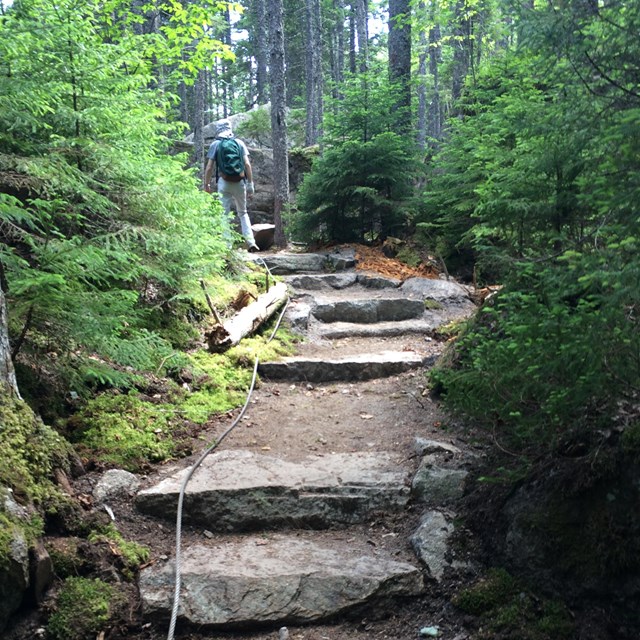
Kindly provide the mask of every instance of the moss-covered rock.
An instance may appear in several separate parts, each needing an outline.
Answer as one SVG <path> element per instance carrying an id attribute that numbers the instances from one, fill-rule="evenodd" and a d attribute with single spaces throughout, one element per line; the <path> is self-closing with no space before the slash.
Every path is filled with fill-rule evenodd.
<path id="1" fill-rule="evenodd" d="M 19 606 L 30 583 L 29 570 L 29 550 L 43 531 L 43 520 L 40 514 L 53 510 L 65 499 L 53 479 L 55 469 L 68 468 L 71 450 L 67 443 L 53 430 L 42 423 L 26 404 L 0 387 L 0 491 L 0 630 L 5 626 L 10 616 Z"/>

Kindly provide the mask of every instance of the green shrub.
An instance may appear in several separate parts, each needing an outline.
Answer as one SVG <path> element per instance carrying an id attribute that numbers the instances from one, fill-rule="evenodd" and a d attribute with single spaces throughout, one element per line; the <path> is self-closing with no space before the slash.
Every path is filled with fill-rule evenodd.
<path id="1" fill-rule="evenodd" d="M 413 148 L 404 137 L 391 133 L 383 133 L 367 142 L 348 141 L 326 150 L 324 154 L 314 162 L 311 172 L 305 175 L 297 199 L 298 211 L 291 216 L 290 227 L 295 240 L 333 242 L 345 242 L 371 240 L 398 232 L 405 223 L 407 203 L 411 193 L 411 181 L 415 171 Z"/>

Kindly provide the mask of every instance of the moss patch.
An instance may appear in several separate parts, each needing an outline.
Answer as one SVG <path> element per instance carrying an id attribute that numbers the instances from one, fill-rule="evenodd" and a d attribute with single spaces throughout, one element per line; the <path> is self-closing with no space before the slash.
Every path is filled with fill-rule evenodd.
<path id="1" fill-rule="evenodd" d="M 90 637 L 94 637 L 105 628 L 113 614 L 118 601 L 118 595 L 112 586 L 98 579 L 71 578 L 65 580 L 57 601 L 57 611 L 51 616 L 47 629 L 52 640 L 84 640 Z"/>
<path id="2" fill-rule="evenodd" d="M 60 498 L 61 494 L 52 479 L 53 471 L 57 468 L 68 470 L 70 449 L 69 444 L 52 429 L 43 424 L 26 404 L 8 395 L 0 388 L 0 459 L 0 486 L 11 488 L 15 499 L 24 504 L 34 502 L 39 504 Z"/>
<path id="3" fill-rule="evenodd" d="M 123 574 L 128 580 L 132 580 L 137 572 L 141 564 L 145 563 L 150 558 L 150 552 L 148 548 L 134 541 L 126 540 L 113 524 L 110 524 L 97 531 L 92 532 L 88 538 L 89 542 L 96 544 L 106 544 L 109 548 L 112 555 L 119 560 L 120 568 Z"/>
<path id="4" fill-rule="evenodd" d="M 518 640 L 557 640 L 571 637 L 574 627 L 569 611 L 561 602 L 539 598 L 530 592 L 516 579 L 503 569 L 498 568 L 489 570 L 487 576 L 471 587 L 462 591 L 453 599 L 453 603 L 464 612 L 483 618 L 483 625 L 477 636 L 479 640 L 489 640 L 495 638 L 498 632 L 500 638 Z"/>
<path id="5" fill-rule="evenodd" d="M 139 393 L 133 391 L 127 394 L 106 393 L 88 402 L 85 408 L 68 421 L 72 441 L 76 442 L 81 453 L 89 454 L 104 462 L 135 471 L 148 462 L 158 462 L 170 458 L 175 452 L 176 444 L 172 436 L 174 426 L 171 419 L 173 415 L 172 407 L 168 405 L 156 404 L 144 400 Z"/>

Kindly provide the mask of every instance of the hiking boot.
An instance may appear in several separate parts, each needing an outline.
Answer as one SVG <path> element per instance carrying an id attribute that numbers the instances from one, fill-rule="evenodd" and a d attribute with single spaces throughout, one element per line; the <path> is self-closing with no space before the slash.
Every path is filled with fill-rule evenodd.
<path id="1" fill-rule="evenodd" d="M 260 251 L 259 247 L 255 244 L 253 244 L 249 246 L 248 251 L 249 253 L 253 253 L 258 252 Z"/>

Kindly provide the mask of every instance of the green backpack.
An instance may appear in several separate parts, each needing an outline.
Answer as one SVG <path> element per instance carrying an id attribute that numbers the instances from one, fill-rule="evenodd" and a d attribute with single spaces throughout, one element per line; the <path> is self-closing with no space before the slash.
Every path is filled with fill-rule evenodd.
<path id="1" fill-rule="evenodd" d="M 216 162 L 217 170 L 222 176 L 226 180 L 233 182 L 238 182 L 245 177 L 245 173 L 244 153 L 240 144 L 234 138 L 224 138 L 219 141 L 216 152 Z"/>

